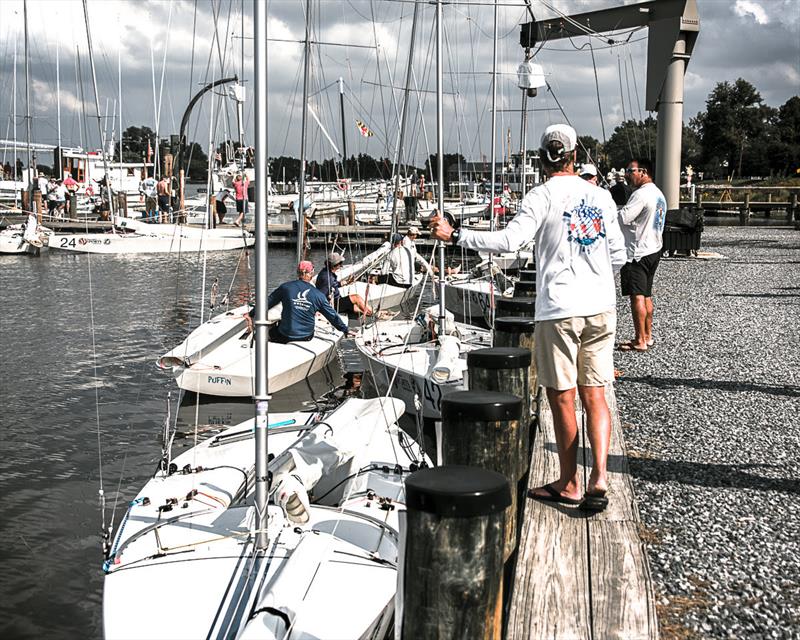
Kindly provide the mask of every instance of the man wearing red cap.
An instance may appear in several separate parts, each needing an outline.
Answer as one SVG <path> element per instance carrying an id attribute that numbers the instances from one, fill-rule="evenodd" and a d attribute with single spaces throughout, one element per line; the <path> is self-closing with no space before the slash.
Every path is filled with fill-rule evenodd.
<path id="1" fill-rule="evenodd" d="M 284 283 L 269 294 L 268 301 L 268 309 L 280 303 L 282 307 L 281 319 L 279 323 L 270 327 L 269 336 L 270 341 L 280 343 L 303 341 L 309 341 L 314 337 L 316 312 L 320 312 L 335 328 L 347 335 L 348 327 L 332 307 L 323 293 L 310 282 L 314 273 L 314 265 L 305 259 L 298 264 L 298 279 Z M 254 307 L 246 317 L 248 326 L 252 332 Z"/>

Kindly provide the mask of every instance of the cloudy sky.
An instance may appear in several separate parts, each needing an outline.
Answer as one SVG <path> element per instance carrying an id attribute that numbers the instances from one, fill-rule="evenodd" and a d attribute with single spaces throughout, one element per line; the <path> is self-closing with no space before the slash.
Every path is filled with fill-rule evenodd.
<path id="1" fill-rule="evenodd" d="M 145 124 L 165 135 L 176 133 L 187 101 L 204 81 L 237 74 L 244 77 L 248 94 L 244 112 L 247 136 L 252 131 L 252 29 L 250 0 L 87 0 L 97 76 L 102 122 L 107 136 L 119 128 L 120 101 L 123 127 Z M 414 5 L 411 0 L 311 0 L 311 39 L 323 43 L 312 47 L 310 103 L 320 125 L 309 116 L 309 157 L 332 157 L 335 151 L 323 132 L 327 131 L 340 151 L 342 138 L 336 80 L 344 77 L 348 154 L 392 155 L 396 140 Z M 698 0 L 701 30 L 686 77 L 685 120 L 702 110 L 709 92 L 717 82 L 742 77 L 754 84 L 768 105 L 779 106 L 800 91 L 800 3 L 795 0 Z M 536 55 L 553 89 L 530 102 L 528 146 L 535 146 L 542 127 L 563 120 L 557 101 L 579 131 L 602 140 L 625 117 L 647 115 L 644 102 L 647 50 L 647 29 L 613 36 L 613 45 L 599 38 L 576 38 L 546 44 Z M 48 143 L 57 141 L 57 57 L 60 80 L 61 129 L 63 144 L 98 146 L 99 134 L 88 58 L 83 3 L 78 0 L 28 0 L 31 89 L 34 141 Z M 490 155 L 490 73 L 492 69 L 493 9 L 491 0 L 461 1 L 445 6 L 445 148 L 476 160 Z M 269 4 L 269 93 L 270 155 L 299 155 L 303 46 L 306 0 L 272 0 Z M 0 0 L 0 138 L 25 138 L 25 75 L 22 0 Z M 520 96 L 514 71 L 522 58 L 518 24 L 529 19 L 523 1 L 500 0 L 498 35 L 498 154 L 504 151 L 510 131 L 512 149 L 520 147 Z M 418 161 L 435 147 L 433 7 L 421 4 L 414 60 L 408 151 Z M 222 95 L 205 99 L 191 120 L 189 138 L 203 145 L 237 136 L 234 104 Z M 554 18 L 556 10 L 573 14 L 622 4 L 622 0 L 531 0 L 536 19 Z M 372 138 L 359 137 L 354 120 L 361 119 L 376 133 Z M 598 107 L 590 45 L 594 51 L 600 95 Z M 83 102 L 78 80 L 78 54 L 81 58 Z M 16 49 L 16 93 L 13 87 Z"/>

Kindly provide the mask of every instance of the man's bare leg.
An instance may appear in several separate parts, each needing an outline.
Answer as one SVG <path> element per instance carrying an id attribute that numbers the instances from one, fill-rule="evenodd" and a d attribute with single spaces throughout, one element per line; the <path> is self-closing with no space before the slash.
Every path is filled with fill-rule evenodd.
<path id="1" fill-rule="evenodd" d="M 646 311 L 645 324 L 645 341 L 647 346 L 651 346 L 653 344 L 652 331 L 653 309 L 653 304 L 652 297 L 645 297 L 645 307 Z"/>
<path id="2" fill-rule="evenodd" d="M 647 311 L 644 295 L 631 295 L 630 298 L 632 316 L 635 334 L 634 341 L 630 344 L 635 348 L 646 349 L 646 321 Z"/>
<path id="3" fill-rule="evenodd" d="M 547 387 L 546 392 L 553 416 L 554 428 L 559 459 L 560 474 L 559 479 L 551 483 L 554 489 L 566 497 L 578 499 L 581 495 L 577 471 L 577 453 L 578 443 L 575 404 L 576 388 L 561 391 Z M 547 491 L 541 488 L 534 490 L 534 495 L 547 497 Z"/>
<path id="4" fill-rule="evenodd" d="M 579 386 L 578 388 L 581 400 L 587 416 L 587 433 L 594 459 L 594 463 L 586 489 L 587 493 L 603 493 L 608 490 L 607 471 L 607 462 L 611 433 L 611 415 L 605 397 L 605 386 Z"/>

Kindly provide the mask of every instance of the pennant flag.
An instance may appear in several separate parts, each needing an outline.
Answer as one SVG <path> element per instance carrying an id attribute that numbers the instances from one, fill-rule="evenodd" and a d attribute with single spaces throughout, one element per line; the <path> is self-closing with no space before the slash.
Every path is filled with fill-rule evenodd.
<path id="1" fill-rule="evenodd" d="M 359 129 L 360 133 L 363 137 L 370 137 L 374 136 L 374 132 L 369 129 L 367 125 L 360 120 L 356 120 L 356 124 L 358 129 Z"/>

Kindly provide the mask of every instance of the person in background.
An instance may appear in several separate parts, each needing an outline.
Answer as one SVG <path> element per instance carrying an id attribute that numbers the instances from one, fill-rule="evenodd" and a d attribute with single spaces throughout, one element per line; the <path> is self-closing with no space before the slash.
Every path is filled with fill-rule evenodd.
<path id="1" fill-rule="evenodd" d="M 580 170 L 579 174 L 581 178 L 595 185 L 598 185 L 598 175 L 597 168 L 592 164 L 582 164 Z"/>
<path id="2" fill-rule="evenodd" d="M 139 187 L 139 193 L 145 204 L 145 219 L 148 221 L 154 221 L 156 216 L 158 205 L 156 197 L 157 182 L 154 177 L 148 176 L 141 181 Z"/>
<path id="3" fill-rule="evenodd" d="M 73 212 L 71 211 L 72 201 L 71 196 L 76 193 L 77 193 L 79 185 L 70 174 L 67 174 L 63 181 L 63 184 L 66 190 L 66 195 L 65 208 L 68 216 L 72 216 Z"/>
<path id="4" fill-rule="evenodd" d="M 215 197 L 215 212 L 218 220 L 218 224 L 222 224 L 227 213 L 227 208 L 225 204 L 225 200 L 232 196 L 227 188 L 221 188 L 217 193 Z"/>
<path id="5" fill-rule="evenodd" d="M 66 209 L 67 190 L 63 183 L 60 179 L 56 181 L 56 185 L 54 190 L 56 199 L 56 213 L 57 217 L 63 217 Z"/>
<path id="6" fill-rule="evenodd" d="M 560 470 L 558 479 L 530 491 L 532 499 L 574 505 L 593 511 L 604 510 L 608 503 L 607 460 L 611 434 L 611 416 L 605 397 L 605 387 L 614 380 L 613 352 L 616 323 L 616 297 L 614 273 L 625 261 L 624 240 L 617 221 L 616 208 L 608 192 L 579 178 L 574 169 L 577 134 L 570 125 L 556 124 L 546 128 L 540 141 L 540 158 L 548 180 L 525 195 L 516 216 L 501 231 L 483 232 L 452 228 L 448 222 L 437 215 L 430 224 L 432 238 L 477 251 L 495 253 L 514 251 L 534 239 L 538 274 L 535 316 L 535 358 L 540 384 L 544 386 L 553 415 Z M 587 432 L 594 459 L 594 464 L 582 497 L 577 462 L 579 434 L 575 411 L 576 387 L 586 413 Z"/>
<path id="7" fill-rule="evenodd" d="M 662 249 L 662 238 L 667 208 L 665 197 L 653 181 L 653 165 L 648 159 L 640 158 L 629 163 L 626 172 L 636 188 L 625 206 L 619 209 L 619 219 L 625 240 L 628 260 L 620 272 L 621 292 L 623 296 L 629 296 L 635 336 L 633 340 L 619 345 L 621 351 L 644 352 L 655 343 L 652 336 L 653 308 L 652 292 L 654 276 L 659 263 Z"/>
<path id="8" fill-rule="evenodd" d="M 160 222 L 170 222 L 170 187 L 168 178 L 163 175 L 156 185 L 156 189 L 159 213 L 160 213 Z"/>
<path id="9" fill-rule="evenodd" d="M 398 233 L 393 233 L 390 240 L 392 247 L 382 267 L 382 273 L 379 277 L 379 282 L 406 289 L 412 287 L 414 280 L 414 255 L 412 251 L 403 245 L 403 236 Z"/>
<path id="10" fill-rule="evenodd" d="M 46 191 L 43 192 L 42 196 L 46 198 L 49 216 L 55 216 L 58 205 L 57 199 L 58 197 L 57 190 L 57 183 L 55 177 L 51 177 L 47 184 Z"/>
<path id="11" fill-rule="evenodd" d="M 241 174 L 237 174 L 233 183 L 235 195 L 236 208 L 238 215 L 233 224 L 237 226 L 241 226 L 247 211 L 247 207 L 249 183 L 249 179 Z"/>
<path id="12" fill-rule="evenodd" d="M 314 273 L 314 266 L 310 261 L 304 260 L 299 263 L 297 269 L 298 279 L 283 283 L 268 295 L 268 309 L 282 303 L 281 319 L 278 323 L 271 326 L 269 332 L 269 340 L 278 343 L 300 342 L 309 341 L 314 338 L 316 323 L 316 313 L 320 312 L 334 327 L 346 335 L 350 335 L 347 326 L 329 303 L 326 297 L 310 282 Z M 245 317 L 249 330 L 253 332 L 253 320 L 255 316 L 254 306 Z"/>
<path id="13" fill-rule="evenodd" d="M 355 312 L 361 315 L 373 316 L 373 310 L 360 295 L 355 293 L 342 297 L 340 293 L 340 286 L 348 281 L 340 282 L 337 275 L 345 261 L 344 257 L 340 253 L 333 252 L 328 255 L 325 266 L 317 275 L 316 286 L 339 313 L 346 313 Z"/>
<path id="14" fill-rule="evenodd" d="M 616 175 L 616 182 L 610 188 L 610 193 L 614 201 L 618 208 L 624 206 L 627 202 L 631 195 L 632 189 L 627 185 L 624 172 L 621 169 Z"/>
<path id="15" fill-rule="evenodd" d="M 39 172 L 36 181 L 35 185 L 36 187 L 42 195 L 42 198 L 45 198 L 48 192 L 48 188 L 49 182 L 45 176 L 43 172 Z"/>
<path id="16" fill-rule="evenodd" d="M 408 229 L 406 235 L 403 239 L 403 246 L 412 251 L 415 263 L 418 264 L 431 276 L 439 270 L 436 267 L 431 265 L 427 260 L 419 254 L 415 242 L 419 234 L 419 228 L 411 224 Z"/>

